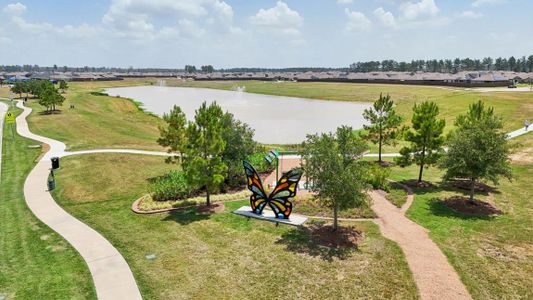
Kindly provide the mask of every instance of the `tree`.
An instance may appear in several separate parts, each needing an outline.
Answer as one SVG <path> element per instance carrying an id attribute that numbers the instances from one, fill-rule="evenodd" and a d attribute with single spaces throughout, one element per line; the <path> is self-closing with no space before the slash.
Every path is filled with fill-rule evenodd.
<path id="1" fill-rule="evenodd" d="M 363 116 L 366 120 L 370 122 L 370 125 L 364 125 L 364 129 L 368 130 L 367 138 L 372 142 L 379 145 L 379 157 L 378 161 L 382 163 L 382 144 L 386 145 L 395 144 L 398 133 L 401 132 L 398 128 L 402 122 L 402 118 L 395 113 L 394 106 L 394 102 L 391 100 L 390 95 L 384 96 L 381 93 L 379 98 L 373 105 L 373 107 L 364 111 Z"/>
<path id="2" fill-rule="evenodd" d="M 186 73 L 195 73 L 196 71 L 196 67 L 191 65 L 186 65 L 184 69 Z"/>
<path id="3" fill-rule="evenodd" d="M 404 147 L 400 150 L 401 157 L 396 158 L 396 162 L 403 167 L 415 163 L 420 166 L 418 180 L 419 184 L 422 181 L 423 169 L 435 164 L 441 156 L 443 151 L 442 147 L 444 140 L 442 135 L 445 124 L 445 119 L 436 119 L 439 113 L 439 109 L 435 102 L 426 101 L 420 104 L 415 104 L 413 108 L 412 128 L 406 132 L 404 137 L 406 141 L 410 142 L 410 146 Z"/>
<path id="4" fill-rule="evenodd" d="M 495 115 L 492 108 L 485 109 L 483 101 L 480 101 L 471 105 L 467 115 L 460 115 L 455 122 L 457 129 L 449 135 L 447 141 L 448 151 L 440 163 L 440 167 L 446 169 L 444 180 L 451 180 L 459 178 L 470 180 L 470 196 L 469 201 L 474 204 L 475 183 L 480 180 L 485 179 L 497 184 L 499 177 L 504 177 L 511 180 L 512 176 L 512 171 L 509 161 L 509 145 L 507 139 L 507 135 L 502 131 L 503 125 L 501 118 Z"/>
<path id="5" fill-rule="evenodd" d="M 160 138 L 157 140 L 158 144 L 164 147 L 168 147 L 168 152 L 177 154 L 176 156 L 168 157 L 166 160 L 167 163 L 172 163 L 181 162 L 186 152 L 187 144 L 187 122 L 185 114 L 182 111 L 180 107 L 175 105 L 169 114 L 163 114 L 163 120 L 168 124 L 165 126 L 159 126 Z"/>
<path id="6" fill-rule="evenodd" d="M 530 55 L 527 60 L 528 70 L 529 72 L 533 72 L 533 55 Z"/>
<path id="7" fill-rule="evenodd" d="M 64 80 L 60 80 L 59 83 L 59 87 L 62 91 L 63 94 L 67 88 L 68 90 L 68 83 Z"/>
<path id="8" fill-rule="evenodd" d="M 235 119 L 232 113 L 226 112 L 222 118 L 222 124 L 223 128 L 222 137 L 225 143 L 225 148 L 222 153 L 222 160 L 228 167 L 226 179 L 226 183 L 231 187 L 243 182 L 244 178 L 242 175 L 242 162 L 255 152 L 258 146 L 257 142 L 253 141 L 254 130 L 247 125 L 247 124 Z"/>
<path id="9" fill-rule="evenodd" d="M 354 207 L 359 207 L 367 204 L 367 197 L 363 190 L 367 187 L 365 180 L 366 165 L 362 162 L 359 159 L 367 148 L 365 143 L 354 132 L 352 128 L 344 126 L 337 129 L 335 134 L 329 133 L 309 135 L 303 145 L 303 168 L 308 181 L 312 182 L 311 188 L 317 195 L 323 205 L 333 210 L 333 217 L 334 219 L 333 230 L 337 230 L 338 226 L 338 211 Z"/>
<path id="10" fill-rule="evenodd" d="M 56 111 L 56 106 L 61 106 L 63 103 L 65 99 L 59 92 L 59 91 L 52 86 L 47 88 L 41 93 L 40 97 L 39 104 L 46 107 L 46 112 L 51 112 Z"/>
<path id="11" fill-rule="evenodd" d="M 508 70 L 513 71 L 515 70 L 517 63 L 516 58 L 513 56 L 511 56 L 508 61 Z"/>
<path id="12" fill-rule="evenodd" d="M 187 155 L 184 165 L 190 182 L 200 187 L 204 187 L 206 191 L 206 205 L 210 206 L 210 194 L 216 191 L 217 189 L 224 180 L 224 176 L 227 170 L 227 167 L 222 160 L 222 154 L 225 147 L 225 143 L 222 136 L 224 127 L 221 120 L 223 115 L 221 107 L 214 102 L 208 106 L 205 101 L 196 112 L 194 122 L 190 122 L 187 131 L 188 140 Z"/>
<path id="13" fill-rule="evenodd" d="M 19 98 L 21 98 L 22 97 L 22 93 L 26 91 L 25 85 L 27 85 L 24 82 L 18 81 L 16 82 L 15 82 L 11 88 L 11 91 L 14 93 L 19 94 Z"/>
<path id="14" fill-rule="evenodd" d="M 211 65 L 203 65 L 205 66 L 201 66 L 201 71 L 204 73 L 213 73 L 214 71 L 214 67 Z"/>

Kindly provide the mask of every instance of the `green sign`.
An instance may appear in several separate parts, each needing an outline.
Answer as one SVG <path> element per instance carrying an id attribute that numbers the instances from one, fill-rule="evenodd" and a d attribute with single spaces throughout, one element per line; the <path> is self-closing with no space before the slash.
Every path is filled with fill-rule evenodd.
<path id="1" fill-rule="evenodd" d="M 15 123 L 15 116 L 12 112 L 8 112 L 6 115 L 6 121 L 8 124 L 12 124 Z"/>

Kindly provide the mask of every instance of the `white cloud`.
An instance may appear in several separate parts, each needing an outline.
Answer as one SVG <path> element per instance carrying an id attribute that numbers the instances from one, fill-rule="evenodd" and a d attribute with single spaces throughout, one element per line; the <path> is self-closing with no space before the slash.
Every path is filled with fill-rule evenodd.
<path id="1" fill-rule="evenodd" d="M 384 10 L 382 6 L 373 11 L 374 16 L 378 19 L 383 26 L 391 28 L 397 28 L 397 24 L 394 16 L 391 12 L 387 11 Z"/>
<path id="2" fill-rule="evenodd" d="M 483 17 L 483 14 L 469 10 L 466 10 L 457 15 L 458 17 L 470 19 L 477 19 Z"/>
<path id="3" fill-rule="evenodd" d="M 258 26 L 268 27 L 283 28 L 296 28 L 300 27 L 303 23 L 303 19 L 298 12 L 289 8 L 287 4 L 281 1 L 278 1 L 275 7 L 268 9 L 260 9 L 254 16 L 250 17 L 251 23 Z"/>
<path id="4" fill-rule="evenodd" d="M 506 0 L 474 0 L 472 4 L 473 7 L 479 7 L 487 4 L 492 5 L 501 4 L 506 2 Z"/>
<path id="5" fill-rule="evenodd" d="M 337 0 L 337 2 L 336 0 L 337 4 L 345 5 L 352 4 L 353 2 L 353 0 Z"/>
<path id="6" fill-rule="evenodd" d="M 249 18 L 250 23 L 255 26 L 255 29 L 262 34 L 270 37 L 273 41 L 280 40 L 288 42 L 292 46 L 299 46 L 305 44 L 305 40 L 301 31 L 304 19 L 297 11 L 292 9 L 283 1 L 278 1 L 274 7 L 267 9 L 261 9 L 254 15 Z"/>
<path id="7" fill-rule="evenodd" d="M 15 3 L 6 5 L 3 9 L 3 12 L 14 15 L 18 15 L 23 14 L 26 10 L 27 9 L 25 5 L 19 2 Z"/>
<path id="8" fill-rule="evenodd" d="M 353 11 L 347 8 L 346 7 L 345 12 L 348 18 L 348 21 L 346 25 L 346 30 L 350 32 L 363 32 L 370 29 L 372 24 L 370 20 L 362 13 L 357 11 Z"/>
<path id="9" fill-rule="evenodd" d="M 423 18 L 427 18 L 435 16 L 439 11 L 439 9 L 433 0 L 423 0 L 414 3 L 410 2 L 405 3 L 400 6 L 400 10 L 404 19 L 409 20 L 415 20 Z"/>

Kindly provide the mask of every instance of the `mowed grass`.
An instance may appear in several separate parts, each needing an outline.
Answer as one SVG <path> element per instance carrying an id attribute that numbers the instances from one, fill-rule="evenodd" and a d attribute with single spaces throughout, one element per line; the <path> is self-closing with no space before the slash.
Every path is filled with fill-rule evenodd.
<path id="1" fill-rule="evenodd" d="M 250 220 L 230 213 L 247 202 L 227 202 L 225 212 L 209 216 L 196 214 L 194 210 L 190 210 L 154 215 L 135 215 L 130 209 L 132 201 L 145 193 L 146 180 L 168 168 L 160 158 L 131 155 L 97 154 L 61 159 L 62 168 L 56 175 L 58 189 L 54 193 L 55 199 L 68 211 L 101 233 L 112 242 L 126 258 L 146 299 L 241 299 L 264 298 L 312 299 L 331 298 L 367 299 L 414 299 L 418 297 L 415 285 L 402 253 L 398 246 L 382 237 L 377 226 L 371 222 L 352 223 L 365 233 L 365 239 L 358 249 L 347 251 L 331 251 L 311 245 L 305 232 L 293 227 L 254 220 Z M 129 176 L 126 180 L 117 177 L 111 169 L 120 170 Z M 144 259 L 147 254 L 156 254 L 155 260 Z"/>
<path id="2" fill-rule="evenodd" d="M 27 147 L 38 143 L 15 135 L 15 141 L 13 142 L 9 125 L 5 124 L 3 132 L 2 176 L 0 186 L 0 249 L 0 299 L 96 299 L 91 277 L 86 265 L 78 253 L 61 237 L 39 221 L 31 212 L 26 205 L 23 193 L 23 187 L 26 176 L 34 166 L 34 161 L 40 153 L 40 149 L 31 149 Z M 21 110 L 16 110 L 17 115 Z"/>
<path id="3" fill-rule="evenodd" d="M 29 99 L 27 105 L 35 110 L 29 118 L 30 129 L 37 134 L 47 136 L 65 142 L 68 150 L 75 150 L 105 148 L 127 148 L 153 150 L 163 150 L 156 142 L 159 135 L 158 125 L 162 123 L 162 119 L 147 114 L 142 111 L 130 100 L 92 94 L 91 93 L 106 87 L 129 86 L 150 84 L 150 80 L 138 80 L 120 81 L 69 83 L 69 88 L 65 94 L 66 100 L 61 108 L 61 114 L 47 115 L 39 114 L 45 109 L 37 103 L 38 99 Z M 74 109 L 69 108 L 72 103 Z"/>
<path id="4" fill-rule="evenodd" d="M 531 279 L 533 272 L 533 210 L 533 190 L 531 186 L 533 179 L 533 165 L 513 164 L 514 180 L 510 182 L 503 180 L 495 193 L 476 196 L 477 198 L 491 203 L 503 211 L 503 215 L 494 217 L 472 217 L 453 212 L 441 202 L 446 197 L 466 193 L 440 184 L 442 171 L 432 167 L 425 171 L 424 179 L 430 181 L 436 185 L 433 189 L 415 189 L 415 201 L 407 213 L 408 217 L 431 231 L 430 235 L 447 257 L 475 299 L 533 299 L 533 283 Z M 418 169 L 414 167 L 403 168 L 393 167 L 391 177 L 396 180 L 416 179 Z M 520 138 L 533 141 L 533 133 Z"/>

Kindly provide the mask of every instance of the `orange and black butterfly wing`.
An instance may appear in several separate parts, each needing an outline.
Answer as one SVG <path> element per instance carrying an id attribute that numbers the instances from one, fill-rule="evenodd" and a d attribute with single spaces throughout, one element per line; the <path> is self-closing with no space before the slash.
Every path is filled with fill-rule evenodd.
<path id="1" fill-rule="evenodd" d="M 252 191 L 252 195 L 250 197 L 250 205 L 254 213 L 260 215 L 265 207 L 268 199 L 263 187 L 261 180 L 258 173 L 250 163 L 245 160 L 243 163 L 247 180 L 247 186 L 250 191 Z"/>
<path id="2" fill-rule="evenodd" d="M 276 187 L 273 191 L 269 196 L 268 203 L 270 207 L 274 212 L 276 218 L 288 219 L 292 211 L 292 202 L 287 199 L 296 196 L 298 183 L 302 176 L 302 169 L 293 169 L 282 176 L 277 183 Z"/>

